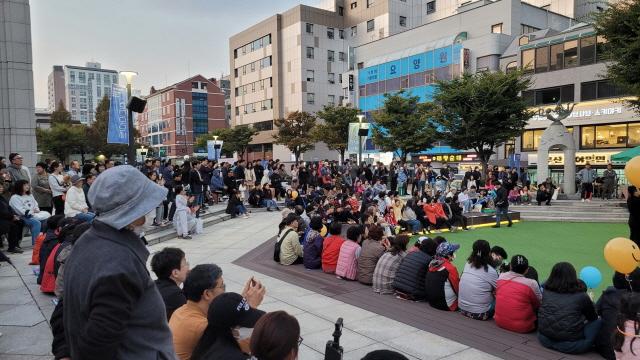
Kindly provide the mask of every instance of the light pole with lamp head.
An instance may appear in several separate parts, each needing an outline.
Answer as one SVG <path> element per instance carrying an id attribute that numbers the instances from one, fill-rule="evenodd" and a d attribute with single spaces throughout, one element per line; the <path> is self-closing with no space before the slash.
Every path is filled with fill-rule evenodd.
<path id="1" fill-rule="evenodd" d="M 362 161 L 362 123 L 365 117 L 366 116 L 359 114 L 361 115 L 357 115 L 358 121 L 359 122 L 358 133 L 359 144 L 358 151 L 358 166 L 360 166 Z"/>
<path id="2" fill-rule="evenodd" d="M 128 145 L 127 158 L 129 165 L 133 166 L 136 162 L 136 154 L 134 133 L 133 118 L 133 112 L 128 104 L 128 117 L 129 141 Z M 119 73 L 124 76 L 126 81 L 127 95 L 127 100 L 129 104 L 131 97 L 132 87 L 132 83 L 133 77 L 138 75 L 138 73 L 133 71 L 123 71 Z"/>

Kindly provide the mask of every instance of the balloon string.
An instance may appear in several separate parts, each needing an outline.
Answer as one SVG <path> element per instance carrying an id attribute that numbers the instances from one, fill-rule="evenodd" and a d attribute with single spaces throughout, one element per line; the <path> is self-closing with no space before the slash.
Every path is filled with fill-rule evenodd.
<path id="1" fill-rule="evenodd" d="M 629 288 L 629 290 L 630 288 L 632 292 L 633 290 L 632 283 L 630 278 L 630 274 L 626 274 L 625 276 L 625 280 L 628 282 Z"/>

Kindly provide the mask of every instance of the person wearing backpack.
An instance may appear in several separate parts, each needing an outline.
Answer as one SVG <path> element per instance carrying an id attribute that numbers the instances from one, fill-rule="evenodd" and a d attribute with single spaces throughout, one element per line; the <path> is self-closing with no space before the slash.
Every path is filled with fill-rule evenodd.
<path id="1" fill-rule="evenodd" d="M 278 262 L 282 265 L 291 265 L 303 263 L 303 248 L 300 243 L 297 231 L 299 224 L 299 219 L 297 215 L 291 212 L 283 221 L 285 226 L 282 230 L 274 249 L 274 261 Z"/>

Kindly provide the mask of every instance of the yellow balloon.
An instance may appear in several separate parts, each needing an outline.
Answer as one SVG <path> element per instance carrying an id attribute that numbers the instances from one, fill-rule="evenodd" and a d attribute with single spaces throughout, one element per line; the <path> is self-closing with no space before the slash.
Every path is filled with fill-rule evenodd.
<path id="1" fill-rule="evenodd" d="M 294 199 L 295 200 L 298 196 L 299 195 L 297 191 L 292 191 L 291 195 L 292 199 Z"/>
<path id="2" fill-rule="evenodd" d="M 326 226 L 324 225 L 323 225 L 320 232 L 320 235 L 324 237 L 325 235 L 326 237 L 327 231 L 328 231 Z"/>
<path id="3" fill-rule="evenodd" d="M 619 237 L 610 240 L 604 247 L 604 256 L 608 264 L 616 271 L 623 274 L 628 274 L 634 271 L 639 266 L 640 260 L 640 248 L 631 240 Z"/>
<path id="4" fill-rule="evenodd" d="M 640 156 L 636 156 L 627 162 L 624 171 L 626 177 L 630 183 L 640 188 Z"/>

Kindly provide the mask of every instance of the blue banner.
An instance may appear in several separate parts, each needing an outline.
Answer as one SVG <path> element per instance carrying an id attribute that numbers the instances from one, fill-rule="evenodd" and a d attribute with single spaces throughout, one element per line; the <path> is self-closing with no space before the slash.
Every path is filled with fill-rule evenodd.
<path id="1" fill-rule="evenodd" d="M 127 92 L 125 88 L 121 87 L 116 84 L 112 84 L 110 103 L 108 128 L 107 143 L 114 144 L 129 144 L 129 132 L 127 104 Z"/>

